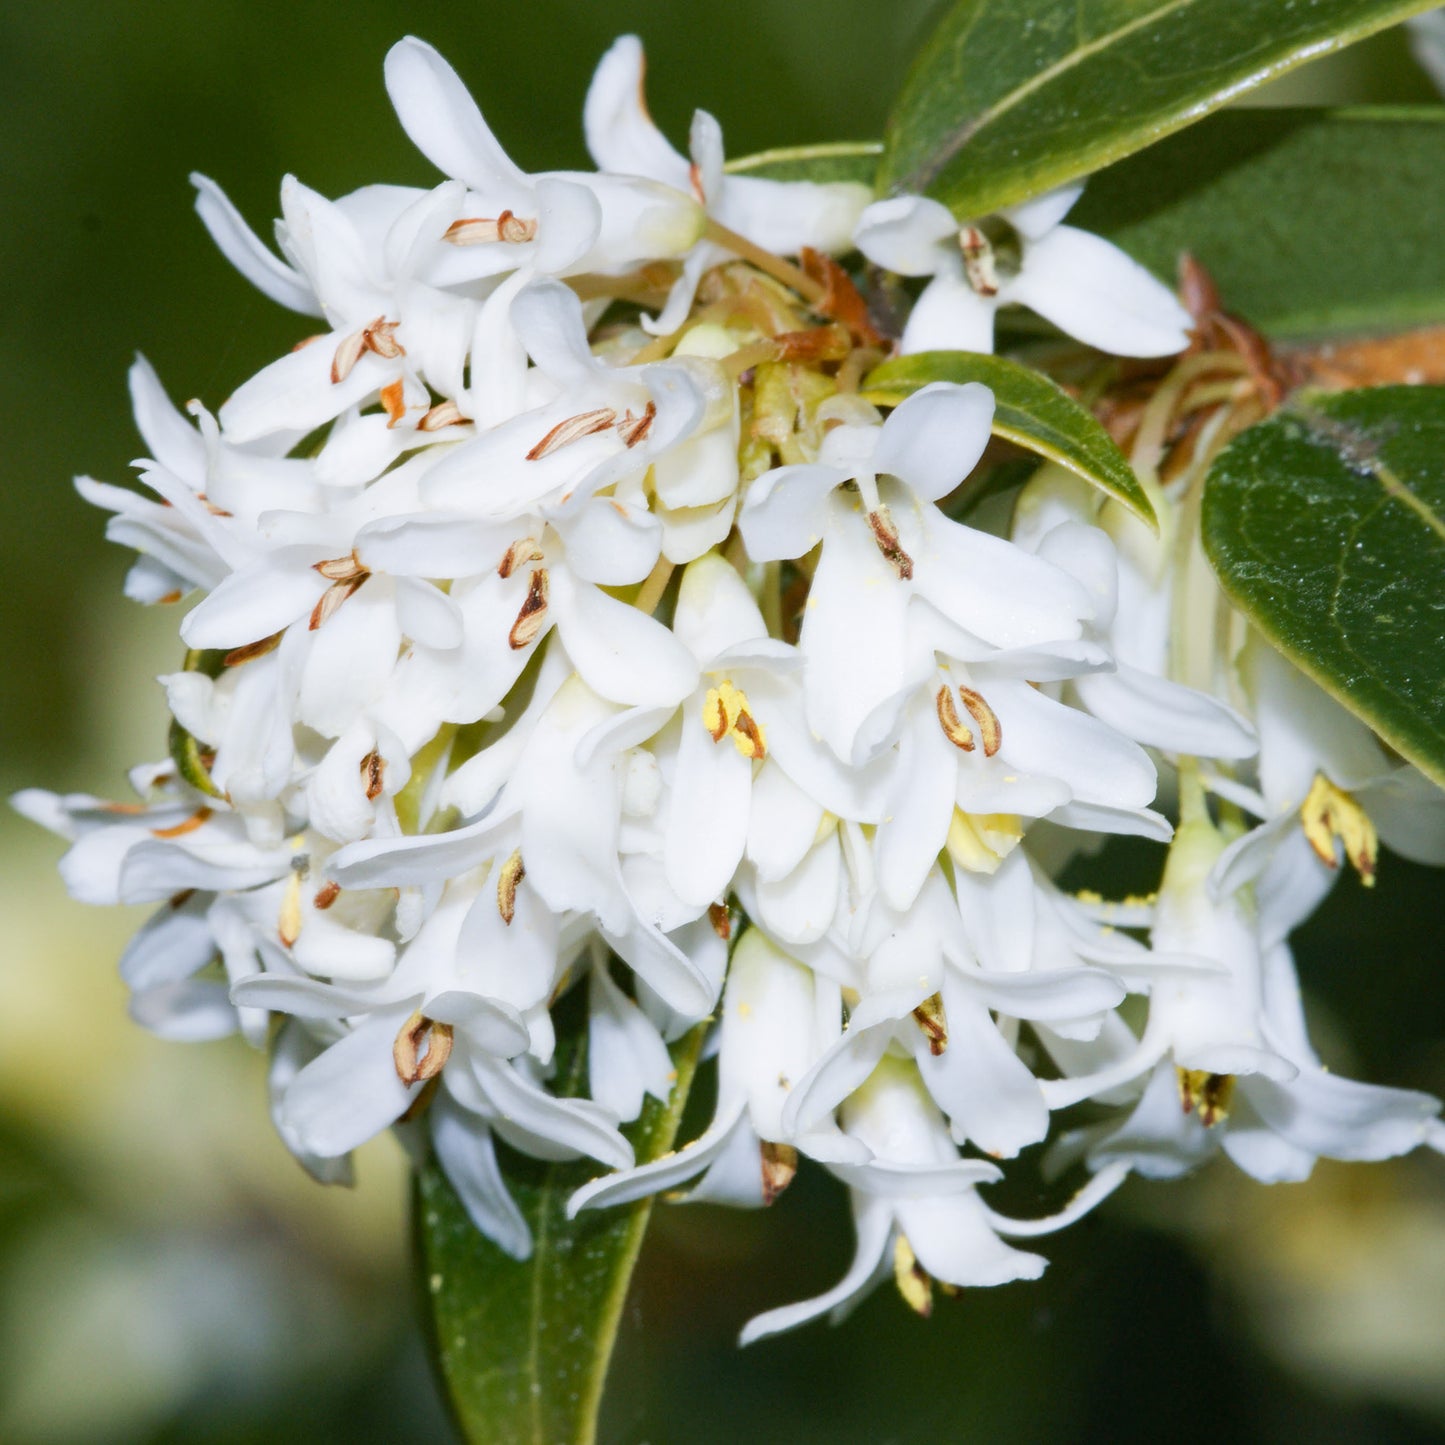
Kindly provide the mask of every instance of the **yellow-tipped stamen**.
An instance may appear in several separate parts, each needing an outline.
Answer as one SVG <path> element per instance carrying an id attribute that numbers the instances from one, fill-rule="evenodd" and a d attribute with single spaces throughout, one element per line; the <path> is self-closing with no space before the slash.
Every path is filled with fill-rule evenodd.
<path id="1" fill-rule="evenodd" d="M 1343 844 L 1345 854 L 1367 887 L 1375 884 L 1378 853 L 1378 834 L 1369 816 L 1352 795 L 1336 786 L 1322 772 L 1317 774 L 1300 809 L 1301 822 L 1306 838 L 1316 855 L 1330 868 L 1337 867 L 1336 840 Z"/>

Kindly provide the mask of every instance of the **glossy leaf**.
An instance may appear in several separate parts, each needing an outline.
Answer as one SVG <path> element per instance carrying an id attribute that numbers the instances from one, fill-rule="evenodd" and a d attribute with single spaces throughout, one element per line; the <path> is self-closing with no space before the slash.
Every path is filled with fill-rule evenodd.
<path id="1" fill-rule="evenodd" d="M 1211 467 L 1204 497 L 1202 537 L 1226 593 L 1272 643 L 1438 782 L 1445 786 L 1445 388 L 1391 386 L 1331 395 L 1307 394 L 1233 441 Z"/>
<path id="2" fill-rule="evenodd" d="M 442 1170 L 433 1161 L 420 1170 L 416 1187 L 415 1222 L 422 1273 L 432 1309 L 433 1341 L 464 1438 L 476 1445 L 589 1445 L 593 1441 L 607 1368 L 628 1285 L 649 1217 L 650 1203 L 585 1212 L 574 1222 L 565 1218 L 566 1199 L 603 1168 L 591 1160 L 546 1163 L 499 1147 L 507 1182 L 532 1231 L 534 1251 L 526 1262 L 510 1258 L 476 1230 Z M 706 1025 L 701 1025 L 672 1047 L 677 1082 L 667 1106 L 649 1099 L 639 1122 L 625 1130 L 641 1163 L 670 1149 L 692 1080 Z M 559 1011 L 558 1072 L 553 1091 L 574 1096 L 582 1091 L 586 1076 L 585 1017 L 565 1007 Z"/>
<path id="3" fill-rule="evenodd" d="M 1102 172 L 1090 182 L 1070 221 L 1105 235 L 1172 285 L 1180 253 L 1188 249 L 1215 278 L 1226 307 L 1274 338 L 1396 328 L 1445 320 L 1445 187 L 1439 182 L 1445 153 L 1445 106 L 1389 109 L 1239 111 L 1220 114 Z"/>
<path id="4" fill-rule="evenodd" d="M 1095 417 L 1044 374 L 1017 362 L 993 355 L 951 351 L 917 353 L 883 363 L 865 379 L 864 394 L 877 405 L 895 405 L 930 382 L 983 382 L 995 395 L 994 434 L 1066 467 L 1123 504 L 1153 528 L 1158 526 L 1153 507 L 1124 455 Z"/>
<path id="5" fill-rule="evenodd" d="M 772 180 L 830 182 L 849 181 L 872 186 L 877 172 L 882 146 L 880 141 L 832 143 L 773 149 L 728 161 L 724 169 L 730 174 L 749 175 Z"/>
<path id="6" fill-rule="evenodd" d="M 881 191 L 925 192 L 947 203 L 962 218 L 981 216 L 1063 184 L 1141 149 L 1235 98 L 1241 91 L 1428 8 L 1432 0 L 957 0 L 914 63 L 888 125 L 878 183 Z"/>

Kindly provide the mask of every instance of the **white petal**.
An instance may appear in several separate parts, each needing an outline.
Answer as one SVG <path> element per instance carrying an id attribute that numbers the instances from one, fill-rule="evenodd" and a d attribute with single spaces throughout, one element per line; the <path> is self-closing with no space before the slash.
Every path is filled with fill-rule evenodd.
<path id="1" fill-rule="evenodd" d="M 978 383 L 959 385 L 936 381 L 905 399 L 885 420 L 874 454 L 873 465 L 878 473 L 898 476 L 920 497 L 935 501 L 953 490 L 976 465 L 990 439 L 995 397 L 988 387 Z"/>
<path id="2" fill-rule="evenodd" d="M 686 190 L 689 185 L 688 163 L 663 137 L 648 113 L 643 88 L 645 61 L 642 44 L 635 35 L 620 36 L 601 59 L 591 81 L 584 106 L 584 129 L 589 152 L 600 169 L 617 173 L 650 177 Z"/>
<path id="3" fill-rule="evenodd" d="M 685 709 L 664 845 L 667 880 L 682 901 L 700 909 L 721 898 L 742 856 L 747 835 L 753 764 L 726 735 L 716 742 L 702 721 L 696 698 Z"/>
<path id="4" fill-rule="evenodd" d="M 1187 345 L 1191 318 L 1167 288 L 1117 247 L 1093 234 L 1062 225 L 1026 245 L 1021 271 L 1007 286 L 1007 299 L 1027 305 L 1076 339 L 1115 355 L 1149 357 L 1175 354 Z"/>
<path id="5" fill-rule="evenodd" d="M 474 1225 L 512 1259 L 526 1260 L 532 1252 L 531 1231 L 507 1188 L 498 1165 L 491 1133 L 485 1123 L 461 1109 L 444 1093 L 433 1101 L 429 1114 L 432 1142 L 440 1165 L 465 1206 Z"/>
<path id="6" fill-rule="evenodd" d="M 910 276 L 931 275 L 939 269 L 946 248 L 954 243 L 959 231 L 959 224 L 947 207 L 935 200 L 916 196 L 900 196 L 874 202 L 861 213 L 854 234 L 854 244 L 869 260 L 891 271 Z"/>
<path id="7" fill-rule="evenodd" d="M 751 484 L 737 522 L 750 558 L 755 562 L 802 557 L 821 541 L 827 523 L 826 500 L 834 490 L 849 478 L 836 468 L 814 464 L 779 467 L 762 475 Z"/>
<path id="8" fill-rule="evenodd" d="M 195 209 L 221 252 L 242 275 L 266 295 L 283 306 L 306 315 L 319 316 L 323 313 L 307 278 L 282 261 L 263 245 L 219 187 L 204 175 L 193 172 L 189 179 L 197 191 Z"/>
<path id="9" fill-rule="evenodd" d="M 236 1032 L 238 1024 L 236 1010 L 231 1005 L 226 984 L 219 981 L 190 978 L 156 985 L 133 993 L 128 1011 L 133 1020 L 160 1038 L 183 1042 L 203 1042 L 227 1037 Z"/>
<path id="10" fill-rule="evenodd" d="M 996 299 L 982 297 L 960 276 L 945 271 L 933 279 L 916 301 L 905 326 L 899 352 L 906 355 L 927 351 L 945 351 L 960 350 L 987 354 L 993 351 L 994 319 L 998 304 Z"/>
<path id="11" fill-rule="evenodd" d="M 202 482 L 206 474 L 206 451 L 204 442 L 196 428 L 173 406 L 164 391 L 154 370 L 144 357 L 138 356 L 128 374 L 129 389 L 137 425 L 155 461 L 180 478 L 195 483 Z"/>
<path id="12" fill-rule="evenodd" d="M 593 967 L 589 976 L 588 1074 L 591 1097 L 625 1122 L 638 1118 L 647 1094 L 665 1103 L 670 1095 L 673 1065 L 664 1041 L 637 1005 L 622 992 L 603 966 Z"/>
<path id="13" fill-rule="evenodd" d="M 1082 181 L 1059 187 L 1022 203 L 1005 209 L 1000 213 L 1026 239 L 1037 240 L 1055 228 L 1065 217 L 1082 194 L 1084 187 Z"/>
<path id="14" fill-rule="evenodd" d="M 734 568 L 715 552 L 710 552 L 689 564 L 683 572 L 673 620 L 673 632 L 704 665 L 735 646 L 767 637 L 767 628 L 757 604 L 743 579 Z"/>
<path id="15" fill-rule="evenodd" d="M 896 1205 L 899 1224 L 923 1268 L 935 1278 L 957 1286 L 988 1286 L 1041 1277 L 1047 1263 L 1042 1257 L 1017 1251 L 1002 1242 L 992 1230 L 985 1208 L 975 1194 L 901 1200 Z"/>

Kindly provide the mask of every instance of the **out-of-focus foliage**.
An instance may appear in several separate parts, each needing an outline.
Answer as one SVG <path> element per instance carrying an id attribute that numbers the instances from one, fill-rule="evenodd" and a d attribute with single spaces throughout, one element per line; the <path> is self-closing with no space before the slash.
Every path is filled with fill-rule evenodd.
<path id="1" fill-rule="evenodd" d="M 694 103 L 718 113 L 733 152 L 876 133 L 935 5 L 919 0 L 879 8 L 862 0 L 742 0 L 725 7 L 536 0 L 526 7 L 284 3 L 273 0 L 145 7 L 68 0 L 7 8 L 0 22 L 0 224 L 6 268 L 5 484 L 0 493 L 6 680 L 0 692 L 0 783 L 117 791 L 125 764 L 165 753 L 164 700 L 146 678 L 175 668 L 174 619 L 119 600 L 126 560 L 67 484 L 77 471 L 121 482 L 138 447 L 123 384 L 133 350 L 146 352 L 175 396 L 211 404 L 308 328 L 251 292 L 214 251 L 191 212 L 190 169 L 212 173 L 262 230 L 288 168 L 329 195 L 375 179 L 431 180 L 394 121 L 381 86 L 382 54 L 407 29 L 432 41 L 461 67 L 504 141 L 525 166 L 582 164 L 579 103 L 595 60 L 618 31 L 637 28 L 649 44 L 649 91 L 658 120 L 680 140 Z M 1436 1439 L 1445 1404 L 1432 1345 L 1440 1339 L 1445 1210 L 1437 1161 L 1327 1171 L 1308 1186 L 1264 1191 L 1218 1165 L 1188 1203 L 1144 1184 L 1052 1247 L 1044 1282 L 947 1301 L 924 1323 L 883 1291 L 837 1332 L 818 1327 L 738 1353 L 734 1333 L 752 1312 L 830 1283 L 850 1252 L 842 1194 L 806 1173 L 766 1216 L 660 1207 L 624 1321 L 602 1438 L 864 1442 L 972 1437 L 1033 1442 L 1279 1438 L 1409 1442 Z M 0 979 L 0 1438 L 7 1443 L 445 1441 L 447 1431 L 414 1329 L 402 1159 L 389 1140 L 362 1152 L 356 1192 L 324 1190 L 304 1177 L 269 1131 L 261 1060 L 236 1041 L 185 1048 L 153 1040 L 127 1021 L 114 962 L 139 913 L 90 912 L 66 900 L 51 866 L 58 846 L 8 816 L 0 819 L 0 907 L 7 922 Z M 1413 930 L 1430 917 L 1434 876 L 1387 857 L 1371 909 L 1348 884 L 1305 931 L 1301 964 L 1325 1012 L 1347 1015 L 1367 1073 L 1383 1082 L 1445 1087 L 1445 1057 L 1422 1055 L 1420 1040 L 1445 1033 L 1436 940 Z M 1338 62 L 1307 100 L 1423 98 L 1394 36 Z M 1019 1213 L 1040 1204 L 1020 1185 Z"/>

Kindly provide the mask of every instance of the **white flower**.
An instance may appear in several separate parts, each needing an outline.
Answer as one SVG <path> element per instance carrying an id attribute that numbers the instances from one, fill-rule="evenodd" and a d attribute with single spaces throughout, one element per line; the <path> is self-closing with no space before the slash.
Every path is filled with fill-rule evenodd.
<path id="1" fill-rule="evenodd" d="M 933 277 L 913 308 L 900 345 L 904 354 L 929 350 L 993 351 L 994 314 L 1002 305 L 1019 304 L 1034 310 L 1072 337 L 1115 355 L 1166 356 L 1186 347 L 1191 319 L 1167 288 L 1110 242 L 1061 222 L 1083 189 L 1074 184 L 1000 212 L 1001 235 L 994 241 L 985 225 L 958 222 L 945 205 L 921 196 L 898 196 L 875 202 L 862 213 L 854 238 L 859 250 L 875 263 L 904 275 Z"/>
<path id="2" fill-rule="evenodd" d="M 690 132 L 690 161 L 676 152 L 655 125 L 647 109 L 643 88 L 645 61 L 641 43 L 636 36 L 622 36 L 603 57 L 593 77 L 583 112 L 587 141 L 593 159 L 608 173 L 649 177 L 696 197 L 705 206 L 709 217 L 763 249 L 781 255 L 796 254 L 806 247 L 837 254 L 851 248 L 853 228 L 872 195 L 868 187 L 852 182 L 786 182 L 725 173 L 721 127 L 705 110 L 695 111 Z M 644 325 L 662 335 L 676 330 L 688 313 L 701 274 L 730 257 L 724 245 L 703 238 L 689 251 L 662 315 Z"/>

